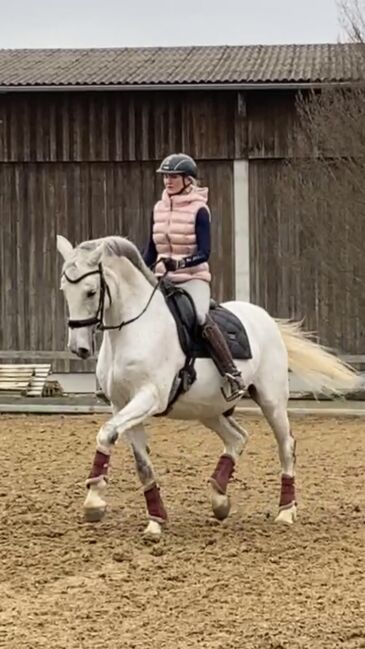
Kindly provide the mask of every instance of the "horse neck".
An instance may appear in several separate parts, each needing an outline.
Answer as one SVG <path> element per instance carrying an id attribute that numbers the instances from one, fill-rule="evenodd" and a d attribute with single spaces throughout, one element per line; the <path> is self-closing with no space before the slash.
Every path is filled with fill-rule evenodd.
<path id="1" fill-rule="evenodd" d="M 114 274 L 113 291 L 113 310 L 108 310 L 106 324 L 112 318 L 111 324 L 118 324 L 134 318 L 136 319 L 119 330 L 105 331 L 103 342 L 111 363 L 121 368 L 126 359 L 133 359 L 133 364 L 141 369 L 141 379 L 145 380 L 146 376 L 155 377 L 156 368 L 161 368 L 161 363 L 175 374 L 183 363 L 184 356 L 180 346 L 175 322 L 161 291 L 157 289 L 151 297 L 155 287 L 146 279 L 140 271 L 133 267 L 130 272 Z M 167 343 L 170 353 L 166 356 L 166 347 Z"/>
<path id="2" fill-rule="evenodd" d="M 137 269 L 129 261 L 122 259 L 116 259 L 106 272 L 106 279 L 110 287 L 112 295 L 112 305 L 105 310 L 104 320 L 104 324 L 108 326 L 115 326 L 134 318 L 142 313 L 150 298 L 154 288 L 141 272 Z M 158 312 L 161 318 L 161 303 L 164 302 L 163 297 L 157 289 L 157 291 L 148 307 L 149 315 L 156 317 Z M 135 322 L 125 328 L 126 333 L 131 325 L 135 328 L 141 326 L 139 317 Z M 113 334 L 120 333 L 118 330 L 110 331 L 106 330 L 107 333 L 113 337 Z M 156 313 L 156 303 L 160 304 Z M 122 327 L 121 332 L 125 331 Z"/>

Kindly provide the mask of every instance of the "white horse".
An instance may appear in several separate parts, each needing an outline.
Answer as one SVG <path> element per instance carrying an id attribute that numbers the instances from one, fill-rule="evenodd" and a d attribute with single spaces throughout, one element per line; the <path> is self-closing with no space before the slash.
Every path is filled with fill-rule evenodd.
<path id="1" fill-rule="evenodd" d="M 179 373 L 185 362 L 185 356 L 180 345 L 175 321 L 154 276 L 144 263 L 137 249 L 130 241 L 118 236 L 84 242 L 75 248 L 65 237 L 57 236 L 57 247 L 64 260 L 61 284 L 69 309 L 69 349 L 83 359 L 92 355 L 95 325 L 104 332 L 96 369 L 99 384 L 111 402 L 113 415 L 98 431 L 95 457 L 87 483 L 87 494 L 84 506 L 85 515 L 88 521 L 101 520 L 106 510 L 105 494 L 110 455 L 117 441 L 122 438 L 131 446 L 146 502 L 148 524 L 145 533 L 158 540 L 167 517 L 156 480 L 148 449 L 144 423 L 148 417 L 165 413 L 171 398 L 173 386 L 177 385 Z M 279 512 L 275 521 L 290 524 L 294 522 L 297 512 L 294 482 L 295 442 L 291 432 L 287 411 L 289 393 L 288 368 L 308 382 L 313 391 L 340 394 L 358 387 L 361 380 L 356 372 L 322 347 L 308 339 L 298 323 L 274 320 L 264 309 L 249 303 L 234 301 L 225 304 L 244 324 L 251 345 L 252 359 L 237 362 L 252 396 L 260 407 L 275 435 L 282 472 Z M 222 379 L 213 362 L 207 358 L 198 358 L 195 364 L 198 379 L 175 402 L 166 416 L 179 419 L 196 419 L 219 435 L 224 445 L 224 451 L 210 480 L 213 512 L 221 521 L 228 515 L 230 507 L 227 487 L 236 463 L 248 440 L 248 435 L 232 416 L 236 402 L 228 404 L 222 393 Z"/>

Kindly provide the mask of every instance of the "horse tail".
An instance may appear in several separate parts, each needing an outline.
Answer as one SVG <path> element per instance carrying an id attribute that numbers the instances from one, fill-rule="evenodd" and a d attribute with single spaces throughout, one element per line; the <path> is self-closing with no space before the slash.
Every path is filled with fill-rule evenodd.
<path id="1" fill-rule="evenodd" d="M 279 319 L 275 319 L 287 350 L 289 369 L 306 383 L 311 392 L 338 396 L 349 392 L 358 390 L 363 382 L 361 375 L 352 367 L 342 361 L 323 346 L 310 339 L 312 333 L 303 331 L 300 322 L 295 322 Z"/>

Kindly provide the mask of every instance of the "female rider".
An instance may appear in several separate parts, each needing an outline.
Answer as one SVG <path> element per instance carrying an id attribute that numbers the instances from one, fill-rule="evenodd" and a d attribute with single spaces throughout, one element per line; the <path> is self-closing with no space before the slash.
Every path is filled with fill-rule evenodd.
<path id="1" fill-rule="evenodd" d="M 161 276 L 167 271 L 167 278 L 189 293 L 194 303 L 199 323 L 202 327 L 202 334 L 221 373 L 229 382 L 231 390 L 229 400 L 241 397 L 245 390 L 242 376 L 235 363 L 221 330 L 209 315 L 209 310 L 211 291 L 210 287 L 211 277 L 208 261 L 210 256 L 211 242 L 210 210 L 207 203 L 208 189 L 197 186 L 197 165 L 191 157 L 183 153 L 170 155 L 163 160 L 157 172 L 163 175 L 164 189 L 161 199 L 154 206 L 151 222 L 150 238 L 144 253 L 144 261 L 150 267 L 154 266 L 154 271 L 157 276 Z"/>

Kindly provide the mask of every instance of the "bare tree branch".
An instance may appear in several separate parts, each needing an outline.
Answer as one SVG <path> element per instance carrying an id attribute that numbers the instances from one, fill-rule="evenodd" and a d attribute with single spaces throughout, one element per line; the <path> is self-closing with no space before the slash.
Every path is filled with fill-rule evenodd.
<path id="1" fill-rule="evenodd" d="M 364 0 L 340 0 L 337 2 L 340 16 L 340 21 L 349 40 L 354 43 L 360 43 L 364 44 L 365 40 L 365 4 Z"/>

